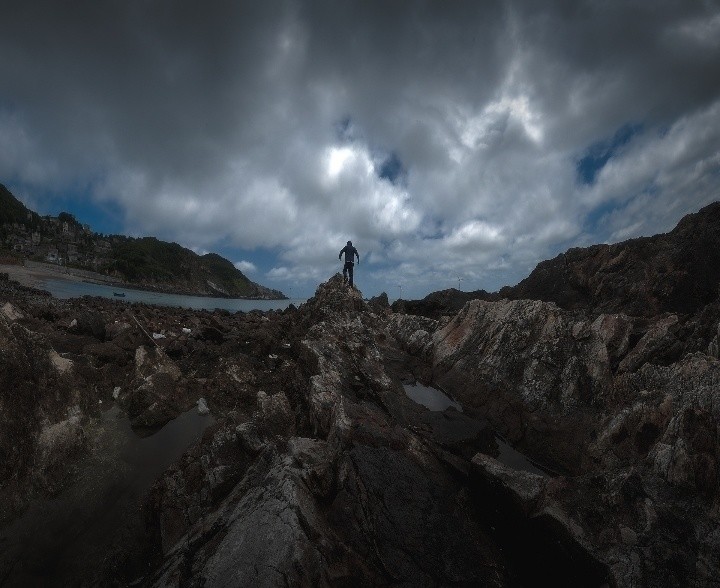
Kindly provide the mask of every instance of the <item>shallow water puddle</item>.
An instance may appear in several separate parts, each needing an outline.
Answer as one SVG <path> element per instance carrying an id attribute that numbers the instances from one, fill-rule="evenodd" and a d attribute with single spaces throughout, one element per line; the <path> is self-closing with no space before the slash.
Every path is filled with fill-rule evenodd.
<path id="1" fill-rule="evenodd" d="M 496 459 L 503 464 L 516 470 L 524 471 L 545 477 L 549 477 L 548 472 L 539 467 L 523 454 L 515 449 L 496 434 L 495 440 L 499 450 L 499 454 Z"/>
<path id="2" fill-rule="evenodd" d="M 117 406 L 113 406 L 102 415 L 91 455 L 77 466 L 76 481 L 53 498 L 35 500 L 21 517 L 0 531 L 0 585 L 43 585 L 48 581 L 62 585 L 74 585 L 85 577 L 92 578 L 93 567 L 97 568 L 104 557 L 128 544 L 135 544 L 144 530 L 140 507 L 143 496 L 162 473 L 183 454 L 188 447 L 200 438 L 203 432 L 214 420 L 210 415 L 199 415 L 196 408 L 184 413 L 151 436 L 141 438 L 133 432 L 127 415 Z"/>
<path id="3" fill-rule="evenodd" d="M 404 385 L 406 395 L 415 402 L 424 406 L 431 411 L 443 411 L 450 407 L 454 407 L 457 411 L 462 412 L 462 406 L 438 389 L 417 383 L 413 385 Z M 510 445 L 497 434 L 495 439 L 499 452 L 496 460 L 511 468 L 547 477 L 548 473 Z"/>
<path id="4" fill-rule="evenodd" d="M 430 410 L 435 411 L 443 411 L 451 406 L 462 413 L 462 408 L 460 404 L 450 398 L 443 392 L 435 388 L 417 383 L 413 385 L 404 385 L 406 395 L 415 402 L 424 406 Z"/>

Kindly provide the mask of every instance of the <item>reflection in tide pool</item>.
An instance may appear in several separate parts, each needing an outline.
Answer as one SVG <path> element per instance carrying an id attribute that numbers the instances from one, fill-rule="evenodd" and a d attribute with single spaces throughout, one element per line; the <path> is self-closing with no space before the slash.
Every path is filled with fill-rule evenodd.
<path id="1" fill-rule="evenodd" d="M 454 407 L 457 411 L 462 412 L 462 408 L 460 404 L 451 399 L 441 391 L 437 389 L 417 383 L 413 385 L 404 385 L 407 396 L 417 403 L 420 404 L 433 411 L 443 411 L 450 407 Z"/>
<path id="2" fill-rule="evenodd" d="M 93 576 L 103 564 L 103 560 L 122 550 L 124 546 L 137 544 L 144 531 L 141 506 L 144 496 L 158 477 L 188 449 L 214 420 L 212 416 L 198 414 L 197 407 L 181 415 L 151 436 L 139 437 L 131 428 L 129 419 L 119 407 L 114 406 L 103 414 L 95 435 L 91 455 L 76 466 L 75 481 L 54 497 L 35 499 L 22 516 L 0 531 L 0 585 L 35 586 L 56 585 L 61 586 L 94 585 Z"/>
<path id="3" fill-rule="evenodd" d="M 451 406 L 462 413 L 462 406 L 438 389 L 417 383 L 413 385 L 404 385 L 407 396 L 417 403 L 422 405 L 432 411 L 443 411 Z M 548 472 L 515 449 L 497 434 L 495 438 L 498 449 L 497 460 L 507 466 L 516 470 L 525 471 L 545 477 L 549 476 Z"/>
<path id="4" fill-rule="evenodd" d="M 499 454 L 496 459 L 503 464 L 516 470 L 524 471 L 545 477 L 549 477 L 548 472 L 541 468 L 531 461 L 523 454 L 519 452 L 498 436 L 497 435 L 495 440 L 499 450 Z"/>
<path id="5" fill-rule="evenodd" d="M 64 299 L 81 297 L 86 295 L 103 297 L 125 302 L 153 304 L 163 306 L 170 306 L 200 310 L 208 310 L 221 309 L 233 312 L 248 312 L 252 310 L 268 311 L 286 309 L 291 303 L 298 307 L 306 299 L 280 300 L 260 300 L 217 298 L 171 294 L 129 289 L 108 285 L 52 279 L 48 279 L 40 283 L 40 288 L 48 291 L 56 298 Z M 123 294 L 122 298 L 115 294 Z"/>

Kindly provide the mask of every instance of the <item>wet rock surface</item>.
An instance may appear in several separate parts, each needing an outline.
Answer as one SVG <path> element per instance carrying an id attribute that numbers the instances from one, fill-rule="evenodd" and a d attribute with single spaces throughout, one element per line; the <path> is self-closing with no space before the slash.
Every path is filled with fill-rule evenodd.
<path id="1" fill-rule="evenodd" d="M 382 296 L 368 304 L 337 275 L 319 286 L 313 299 L 284 311 L 240 313 L 192 311 L 88 298 L 62 302 L 0 280 L 0 501 L 3 528 L 8 529 L 36 498 L 72 493 L 74 473 L 86 471 L 97 453 L 102 406 L 124 411 L 138 435 L 148 436 L 189 409 L 209 411 L 215 421 L 195 444 L 159 475 L 137 502 L 138 524 L 84 569 L 70 566 L 64 579 L 70 584 L 160 586 L 403 585 L 532 586 L 542 582 L 560 586 L 709 586 L 720 577 L 719 400 L 718 326 L 720 315 L 712 302 L 693 313 L 663 312 L 654 316 L 565 310 L 550 302 L 525 300 L 469 301 L 451 316 L 431 318 L 392 311 Z M 409 398 L 402 386 L 418 382 L 438 387 L 463 406 L 432 412 Z M 504 463 L 497 432 L 541 467 L 534 474 Z M 0 584 L 17 585 L 21 570 L 0 557 Z"/>

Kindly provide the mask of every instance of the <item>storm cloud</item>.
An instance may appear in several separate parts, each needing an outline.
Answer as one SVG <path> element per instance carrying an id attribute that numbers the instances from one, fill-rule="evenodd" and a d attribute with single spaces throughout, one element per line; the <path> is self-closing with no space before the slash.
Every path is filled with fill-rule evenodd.
<path id="1" fill-rule="evenodd" d="M 720 185 L 720 5 L 713 1 L 404 2 L 268 1 L 258 2 L 84 1 L 65 3 L 28 0 L 4 2 L 0 31 L 0 180 L 34 209 L 46 213 L 59 198 L 82 220 L 82 210 L 116 210 L 118 233 L 153 235 L 202 251 L 219 251 L 259 283 L 307 295 L 338 268 L 337 252 L 351 238 L 362 255 L 357 280 L 364 293 L 419 296 L 447 287 L 495 289 L 523 278 L 537 262 L 572 246 L 622 240 L 669 230 L 683 216 L 718 198 Z"/>

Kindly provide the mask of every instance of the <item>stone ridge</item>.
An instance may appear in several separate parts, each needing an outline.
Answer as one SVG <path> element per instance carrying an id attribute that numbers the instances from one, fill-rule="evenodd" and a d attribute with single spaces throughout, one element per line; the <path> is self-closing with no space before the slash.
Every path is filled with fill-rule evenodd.
<path id="1" fill-rule="evenodd" d="M 622 313 L 635 316 L 653 317 L 666 312 L 688 314 L 696 313 L 708 304 L 716 301 L 720 290 L 720 202 L 714 202 L 696 213 L 685 216 L 670 233 L 638 238 L 615 244 L 570 249 L 554 258 L 539 263 L 529 276 L 515 286 L 506 286 L 496 293 L 482 291 L 466 292 L 450 289 L 432 293 L 420 301 L 400 301 L 393 304 L 394 311 L 422 314 L 434 318 L 455 313 L 469 300 L 529 299 L 555 303 L 563 309 L 595 313 Z"/>
<path id="2" fill-rule="evenodd" d="M 540 263 L 530 275 L 516 286 L 500 290 L 499 296 L 515 299 L 528 298 L 551 301 L 566 309 L 587 309 L 603 313 L 621 312 L 637 316 L 655 316 L 663 312 L 694 313 L 717 298 L 720 284 L 720 202 L 716 202 L 683 218 L 670 233 L 635 239 L 615 244 L 572 249 L 551 260 Z"/>
<path id="3" fill-rule="evenodd" d="M 51 570 L 53 581 L 69 585 L 216 586 L 456 585 L 509 586 L 532 585 L 646 587 L 713 585 L 720 573 L 720 400 L 720 305 L 711 303 L 695 314 L 664 313 L 655 317 L 569 311 L 554 303 L 535 300 L 470 301 L 452 316 L 436 319 L 391 311 L 382 303 L 369 304 L 335 274 L 301 307 L 265 313 L 194 312 L 94 299 L 59 301 L 0 279 L 0 449 L 8 458 L 0 484 L 1 529 L 0 578 L 10 584 L 42 584 L 44 570 Z M 100 407 L 111 404 L 126 412 L 137 432 L 148 434 L 193 406 L 209 408 L 216 422 L 163 473 L 119 528 L 97 539 L 93 558 L 81 557 L 71 569 L 54 567 L 11 533 L 31 497 L 67 499 L 75 471 L 84 471 L 101 456 L 105 471 L 121 472 L 100 415 Z M 441 390 L 462 405 L 432 412 L 409 398 L 403 386 L 418 383 Z M 82 509 L 103 504 L 103 493 L 91 485 L 83 489 Z"/>

